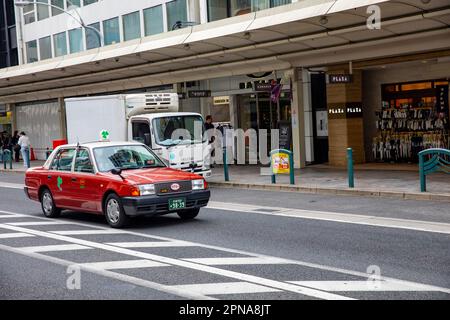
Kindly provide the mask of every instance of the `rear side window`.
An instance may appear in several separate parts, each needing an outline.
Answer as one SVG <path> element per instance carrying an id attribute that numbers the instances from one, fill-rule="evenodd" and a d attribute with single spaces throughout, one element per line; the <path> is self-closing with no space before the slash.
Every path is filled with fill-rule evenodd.
<path id="1" fill-rule="evenodd" d="M 61 149 L 55 156 L 50 166 L 50 170 L 65 171 L 69 171 L 69 173 L 72 169 L 72 165 L 75 152 L 75 149 Z"/>
<path id="2" fill-rule="evenodd" d="M 88 150 L 84 149 L 82 149 L 77 152 L 77 155 L 75 159 L 75 172 L 82 173 L 94 173 L 94 170 L 92 162 L 90 158 Z"/>

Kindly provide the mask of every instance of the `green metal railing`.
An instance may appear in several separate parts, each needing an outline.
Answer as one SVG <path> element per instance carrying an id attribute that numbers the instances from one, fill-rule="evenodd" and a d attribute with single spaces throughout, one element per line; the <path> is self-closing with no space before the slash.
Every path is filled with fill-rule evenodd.
<path id="1" fill-rule="evenodd" d="M 450 150 L 444 149 L 428 149 L 419 153 L 419 168 L 420 182 L 421 192 L 426 192 L 426 176 L 433 173 L 441 171 L 445 173 L 450 174 Z"/>
<path id="2" fill-rule="evenodd" d="M 276 184 L 276 175 L 273 170 L 273 163 L 272 156 L 275 154 L 279 153 L 288 155 L 289 159 L 289 167 L 290 183 L 291 185 L 295 185 L 295 178 L 293 152 L 289 150 L 281 149 L 275 149 L 277 150 L 273 150 L 270 152 L 271 162 L 271 168 L 272 172 L 271 179 L 272 184 Z"/>

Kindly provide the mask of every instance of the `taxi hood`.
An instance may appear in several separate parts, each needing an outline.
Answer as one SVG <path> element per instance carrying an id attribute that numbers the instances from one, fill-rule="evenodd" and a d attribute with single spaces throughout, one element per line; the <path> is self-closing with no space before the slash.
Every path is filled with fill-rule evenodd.
<path id="1" fill-rule="evenodd" d="M 144 184 L 152 184 L 165 182 L 180 181 L 190 180 L 203 179 L 201 176 L 191 173 L 173 169 L 169 168 L 156 168 L 152 169 L 122 170 L 121 177 L 125 178 L 128 183 L 139 185 Z"/>

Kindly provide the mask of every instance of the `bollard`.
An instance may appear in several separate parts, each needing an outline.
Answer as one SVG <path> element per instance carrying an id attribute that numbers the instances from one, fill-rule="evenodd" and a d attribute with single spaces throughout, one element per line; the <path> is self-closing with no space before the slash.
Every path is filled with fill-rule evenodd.
<path id="1" fill-rule="evenodd" d="M 224 173 L 224 177 L 226 182 L 230 181 L 229 176 L 228 164 L 227 157 L 227 148 L 223 148 L 223 157 Z"/>
<path id="2" fill-rule="evenodd" d="M 10 164 L 10 168 L 11 170 L 13 169 L 12 162 L 12 152 L 9 150 L 7 149 L 3 151 L 3 158 L 4 168 L 6 171 L 7 167 L 7 162 L 8 160 Z"/>
<path id="3" fill-rule="evenodd" d="M 419 155 L 419 170 L 420 182 L 420 186 L 421 192 L 426 192 L 426 179 L 424 171 L 424 160 L 423 156 Z"/>
<path id="4" fill-rule="evenodd" d="M 349 188 L 354 188 L 354 178 L 353 159 L 353 152 L 352 148 L 348 148 L 347 151 L 347 164 L 348 176 L 348 180 Z"/>

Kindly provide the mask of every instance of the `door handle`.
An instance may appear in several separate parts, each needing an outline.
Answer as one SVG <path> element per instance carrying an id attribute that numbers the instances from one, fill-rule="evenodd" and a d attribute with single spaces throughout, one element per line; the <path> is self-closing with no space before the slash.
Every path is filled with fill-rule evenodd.
<path id="1" fill-rule="evenodd" d="M 77 178 L 71 178 L 72 183 L 73 182 L 76 182 L 77 180 Z"/>
<path id="2" fill-rule="evenodd" d="M 53 178 L 51 177 L 53 176 L 49 175 L 47 176 L 48 180 L 51 180 Z"/>

